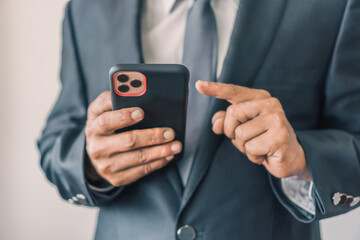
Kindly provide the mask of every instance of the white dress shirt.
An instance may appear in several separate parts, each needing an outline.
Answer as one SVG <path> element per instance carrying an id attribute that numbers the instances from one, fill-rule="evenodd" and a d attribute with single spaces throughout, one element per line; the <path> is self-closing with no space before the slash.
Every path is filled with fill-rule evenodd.
<path id="1" fill-rule="evenodd" d="M 182 60 L 187 14 L 195 0 L 146 0 L 142 20 L 142 46 L 145 63 L 168 63 L 181 64 Z M 211 5 L 213 9 L 216 20 L 218 35 L 218 44 L 217 77 L 219 77 L 228 48 L 239 4 L 239 0 L 212 0 Z"/>
<path id="2" fill-rule="evenodd" d="M 183 51 L 187 14 L 195 0 L 146 0 L 143 9 L 141 27 L 141 35 L 143 55 L 145 63 L 166 63 L 181 64 Z M 218 35 L 217 77 L 217 79 L 220 75 L 228 48 L 239 4 L 240 0 L 211 0 L 211 4 L 216 20 Z M 286 196 L 295 204 L 313 215 L 315 212 L 315 205 L 310 193 L 312 185 L 304 180 L 296 177 L 282 179 L 281 184 L 283 190 Z M 185 186 L 188 179 L 182 179 Z M 189 168 L 185 176 L 189 175 L 190 170 Z M 94 189 L 99 191 L 101 189 Z"/>

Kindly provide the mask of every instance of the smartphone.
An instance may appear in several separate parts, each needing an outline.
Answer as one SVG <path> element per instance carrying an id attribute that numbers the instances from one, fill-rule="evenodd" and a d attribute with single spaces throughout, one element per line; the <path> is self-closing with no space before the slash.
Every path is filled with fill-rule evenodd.
<path id="1" fill-rule="evenodd" d="M 169 127 L 175 130 L 175 140 L 179 140 L 185 146 L 184 142 L 185 136 L 186 116 L 188 97 L 188 93 L 189 71 L 185 66 L 177 64 L 119 64 L 112 67 L 109 72 L 111 95 L 113 110 L 132 107 L 141 107 L 144 111 L 144 119 L 136 124 L 119 130 L 116 132 L 122 132 L 137 129 L 143 129 L 161 127 Z M 181 159 L 184 151 L 176 155 L 174 160 Z"/>

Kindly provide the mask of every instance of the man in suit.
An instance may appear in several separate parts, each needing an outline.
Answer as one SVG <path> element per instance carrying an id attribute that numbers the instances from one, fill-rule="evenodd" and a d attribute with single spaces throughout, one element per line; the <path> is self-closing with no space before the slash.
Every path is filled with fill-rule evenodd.
<path id="1" fill-rule="evenodd" d="M 357 27 L 360 23 L 360 2 L 356 0 L 307 0 L 303 1 L 287 0 L 198 0 L 194 1 L 126 0 L 73 0 L 67 5 L 63 28 L 63 44 L 61 78 L 62 90 L 38 143 L 41 154 L 41 164 L 49 180 L 56 185 L 62 197 L 72 203 L 100 207 L 95 239 L 259 239 L 286 240 L 320 239 L 319 220 L 348 212 L 359 205 L 360 197 L 360 32 Z M 174 131 L 164 125 L 157 128 L 114 133 L 116 129 L 132 125 L 142 120 L 145 113 L 139 108 L 129 108 L 112 111 L 107 75 L 111 66 L 120 63 L 184 63 L 191 71 L 188 121 L 184 157 L 178 163 L 172 163 L 173 156 L 182 151 L 182 144 L 174 140 Z"/>

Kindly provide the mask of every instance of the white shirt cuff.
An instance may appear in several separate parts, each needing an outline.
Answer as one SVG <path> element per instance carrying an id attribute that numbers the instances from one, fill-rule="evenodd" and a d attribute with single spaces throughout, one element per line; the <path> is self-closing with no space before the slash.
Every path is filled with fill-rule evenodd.
<path id="1" fill-rule="evenodd" d="M 281 183 L 282 189 L 286 197 L 296 205 L 302 209 L 312 214 L 313 215 L 315 215 L 315 202 L 312 196 L 312 194 L 313 182 L 310 183 L 303 179 L 297 176 L 294 176 L 290 177 L 281 179 Z"/>

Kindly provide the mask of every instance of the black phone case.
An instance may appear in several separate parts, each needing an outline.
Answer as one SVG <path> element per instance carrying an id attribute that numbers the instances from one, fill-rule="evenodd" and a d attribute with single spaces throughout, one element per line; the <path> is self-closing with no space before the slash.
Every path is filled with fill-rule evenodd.
<path id="1" fill-rule="evenodd" d="M 132 107 L 141 107 L 144 111 L 144 119 L 136 124 L 119 130 L 116 132 L 122 132 L 137 129 L 143 129 L 159 127 L 169 127 L 175 130 L 175 139 L 181 141 L 184 147 L 187 103 L 188 91 L 189 71 L 185 66 L 176 64 L 119 64 L 112 67 L 109 73 L 110 81 L 111 95 L 113 110 Z M 113 75 L 120 71 L 135 71 L 143 73 L 146 77 L 147 90 L 144 95 L 134 97 L 124 96 L 120 96 L 115 93 L 113 86 Z M 180 154 L 176 155 L 174 160 L 181 159 L 184 150 Z"/>

